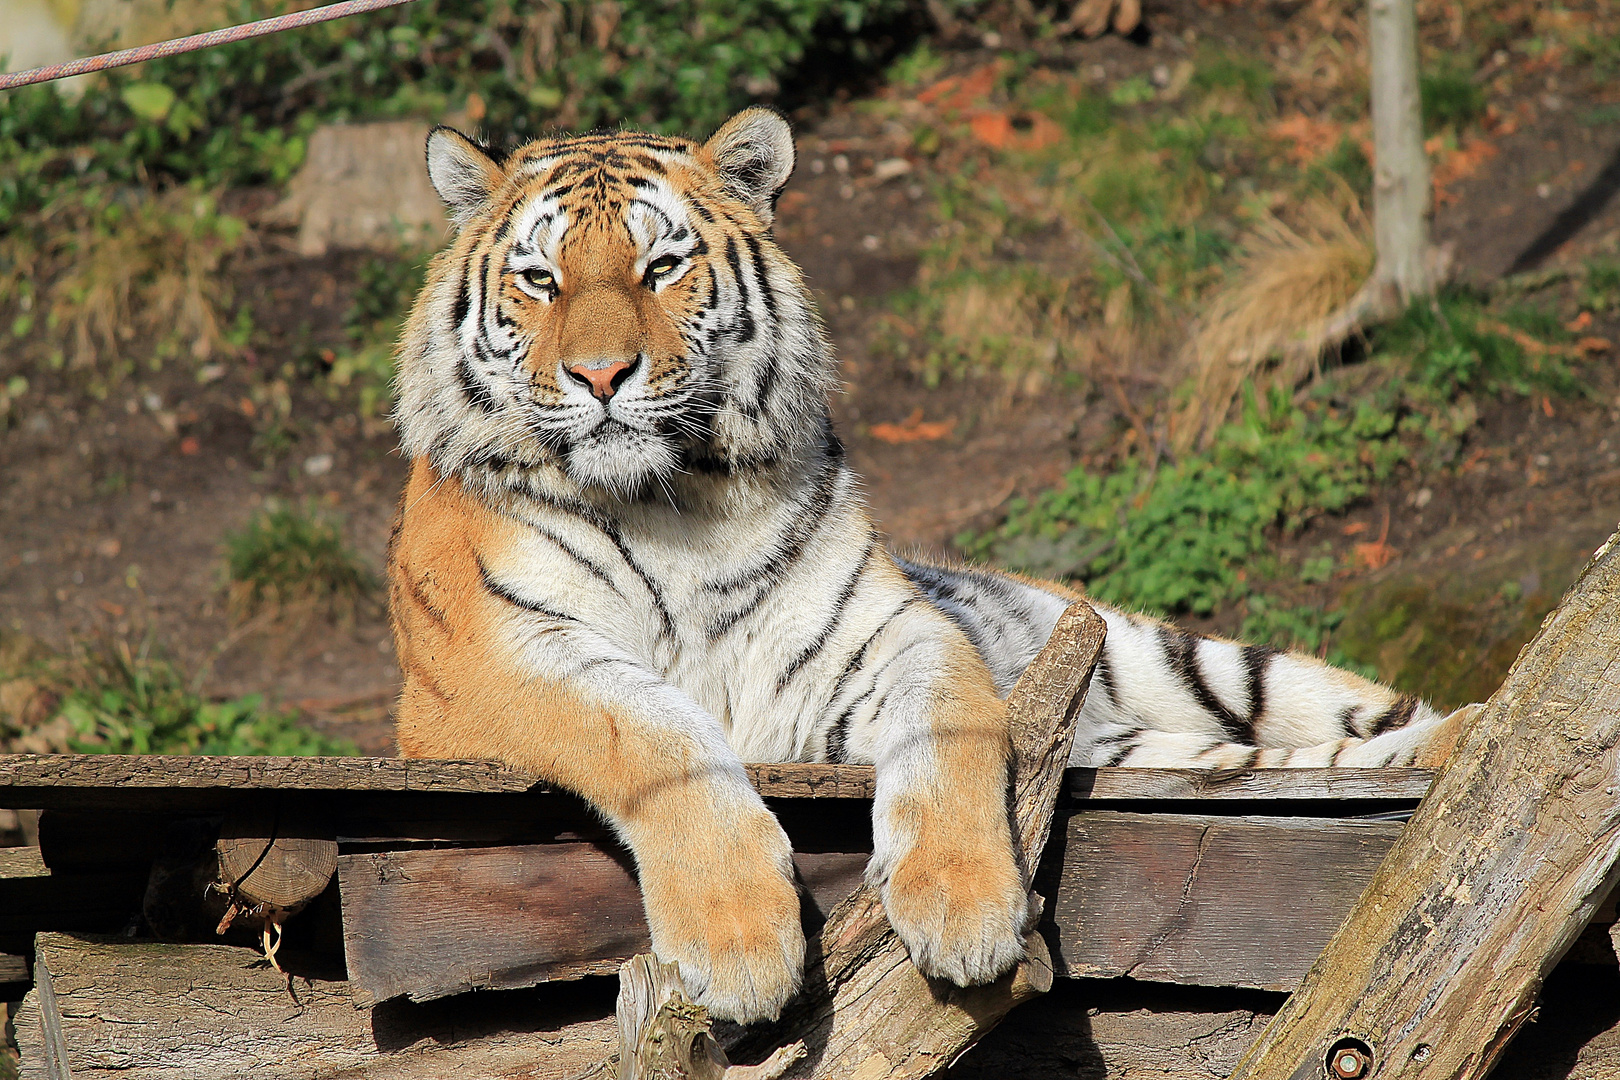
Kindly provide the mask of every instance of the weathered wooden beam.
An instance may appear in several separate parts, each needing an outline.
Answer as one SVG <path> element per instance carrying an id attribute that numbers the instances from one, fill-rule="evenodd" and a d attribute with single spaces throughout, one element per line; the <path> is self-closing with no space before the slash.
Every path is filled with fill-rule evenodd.
<path id="1" fill-rule="evenodd" d="M 497 848 L 395 851 L 339 856 L 338 867 L 347 969 L 356 1004 L 364 1006 L 401 996 L 424 1002 L 471 989 L 510 989 L 589 974 L 612 974 L 623 961 L 651 946 L 640 894 L 628 853 L 587 843 L 560 843 Z M 860 885 L 868 853 L 794 853 L 799 873 L 820 912 L 828 912 Z"/>
<path id="2" fill-rule="evenodd" d="M 1132 977 L 1174 983 L 1292 991 L 1298 984 L 1400 830 L 1400 824 L 1340 819 L 1064 811 L 1054 829 L 1036 886 L 1049 900 L 1042 927 L 1058 977 Z M 621 961 L 649 947 L 640 896 L 627 853 L 582 842 L 453 849 L 411 849 L 341 855 L 339 865 L 348 974 L 359 1004 L 402 996 L 421 1002 L 471 989 L 515 988 L 578 975 L 612 973 Z M 797 853 L 796 863 L 817 910 L 824 914 L 859 887 L 868 853 Z"/>
<path id="3" fill-rule="evenodd" d="M 36 984 L 15 1020 L 24 1080 L 227 1080 L 231 1078 L 433 1080 L 452 1075 L 494 1080 L 577 1077 L 611 1053 L 616 1035 L 606 986 L 590 992 L 571 987 L 446 1001 L 429 1006 L 397 1005 L 371 1010 L 355 1009 L 344 982 L 286 976 L 266 966 L 253 950 L 211 945 L 172 945 L 43 933 L 36 948 Z"/>
<path id="4" fill-rule="evenodd" d="M 1050 961 L 1040 935 L 1030 934 L 1027 960 L 994 984 L 967 988 L 935 985 L 921 975 L 885 919 L 877 891 L 864 885 L 834 910 L 806 953 L 806 988 L 790 1003 L 777 1023 L 757 1026 L 731 1047 L 742 1060 L 758 1060 L 780 1047 L 803 1041 L 810 1052 L 788 1075 L 817 1077 L 880 1076 L 895 1080 L 932 1075 L 989 1031 L 1017 1004 L 1050 988 Z M 1064 613 L 1046 644 L 1007 698 L 1013 752 L 1012 805 L 1014 836 L 1026 865 L 1036 867 L 1045 848 L 1078 713 L 1102 647 L 1106 626 L 1087 604 L 1077 602 Z"/>
<path id="5" fill-rule="evenodd" d="M 1428 795 L 1301 986 L 1245 1058 L 1236 1075 L 1247 1080 L 1303 1080 L 1320 1077 L 1483 1078 L 1530 1015 L 1541 981 L 1592 916 L 1614 883 L 1620 844 L 1620 533 L 1598 551 L 1459 744 Z"/>
<path id="6" fill-rule="evenodd" d="M 1401 824 L 1340 819 L 1243 817 L 1094 812 L 1073 814 L 1056 830 L 1039 885 L 1052 896 L 1046 928 L 1056 974 L 1065 977 L 1123 977 L 1175 984 L 1240 987 L 1287 992 L 1295 989 L 1401 830 Z"/>
<path id="7" fill-rule="evenodd" d="M 345 809 L 380 805 L 392 795 L 396 806 L 419 806 L 424 819 L 443 816 L 461 804 L 470 815 L 485 816 L 490 805 L 525 809 L 529 818 L 553 791 L 534 777 L 494 762 L 383 758 L 299 758 L 84 754 L 80 755 L 0 755 L 0 807 L 43 809 L 71 814 L 119 812 L 176 813 L 199 807 L 228 808 L 283 793 L 322 797 Z M 1422 769 L 1187 770 L 1119 768 L 1073 768 L 1065 770 L 1063 788 L 1065 798 L 1099 800 L 1418 800 L 1434 774 Z M 770 799 L 871 799 L 875 781 L 871 766 L 788 763 L 745 766 L 758 791 Z"/>
<path id="8" fill-rule="evenodd" d="M 1363 769 L 1357 768 L 1215 770 L 1110 768 L 1071 768 L 1065 776 L 1065 793 L 1070 799 L 1093 801 L 1222 801 L 1337 802 L 1356 800 L 1418 803 L 1433 781 L 1434 770 L 1414 768 Z"/>
<path id="9" fill-rule="evenodd" d="M 618 1040 L 617 1080 L 775 1080 L 807 1053 L 801 1042 L 776 1050 L 766 1061 L 754 1066 L 732 1065 L 712 1035 L 706 1012 L 686 998 L 677 965 L 658 961 L 651 953 L 635 956 L 619 967 L 619 993 L 616 1009 Z"/>
<path id="10" fill-rule="evenodd" d="M 345 757 L 275 757 L 86 754 L 70 755 L 0 755 L 0 805 L 45 809 L 57 808 L 34 801 L 18 802 L 19 794 L 42 796 L 54 790 L 78 791 L 160 789 L 305 790 L 460 792 L 523 792 L 536 785 L 534 777 L 495 762 Z M 78 809 L 82 804 L 66 803 L 61 809 Z"/>

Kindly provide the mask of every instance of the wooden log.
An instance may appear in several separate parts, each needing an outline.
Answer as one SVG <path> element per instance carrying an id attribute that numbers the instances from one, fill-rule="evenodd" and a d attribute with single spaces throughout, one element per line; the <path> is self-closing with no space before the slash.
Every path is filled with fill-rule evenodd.
<path id="1" fill-rule="evenodd" d="M 338 847 L 329 824 L 323 825 L 291 808 L 279 808 L 271 813 L 229 815 L 222 826 L 216 846 L 220 884 L 234 900 L 239 898 L 247 906 L 262 904 L 288 911 L 297 911 L 325 890 L 336 869 Z"/>
<path id="2" fill-rule="evenodd" d="M 269 1076 L 284 1080 L 338 1077 L 371 1080 L 433 1080 L 452 1075 L 492 1080 L 577 1077 L 609 1055 L 615 1034 L 608 986 L 570 987 L 436 1003 L 431 1006 L 395 1005 L 372 1010 L 356 1010 L 342 981 L 287 977 L 267 967 L 251 950 L 221 946 L 138 943 L 71 935 L 43 934 L 36 945 L 36 989 L 29 994 L 15 1021 L 25 1080 L 215 1080 Z"/>
<path id="3" fill-rule="evenodd" d="M 903 944 L 887 925 L 876 890 L 865 885 L 834 911 L 807 952 L 807 984 L 776 1024 L 756 1026 L 733 1044 L 734 1057 L 757 1060 L 781 1046 L 803 1040 L 810 1052 L 789 1074 L 822 1077 L 923 1077 L 938 1071 L 995 1026 L 1011 1007 L 1050 988 L 1050 960 L 1039 934 L 1031 934 L 1028 959 L 995 983 L 969 988 L 931 985 L 912 964 Z M 1078 602 L 1064 613 L 1045 647 L 1019 680 L 1008 700 L 1014 758 L 1012 783 L 1014 828 L 1026 865 L 1037 866 L 1046 841 L 1078 713 L 1107 630 L 1102 620 L 1086 605 Z"/>
<path id="4" fill-rule="evenodd" d="M 1529 1015 L 1540 983 L 1614 885 L 1620 846 L 1620 589 L 1620 533 L 1600 549 L 1455 749 L 1429 794 L 1302 985 L 1245 1058 L 1236 1075 L 1253 1080 L 1296 1080 L 1323 1075 L 1331 1059 L 1341 1065 L 1335 1076 L 1484 1077 Z"/>

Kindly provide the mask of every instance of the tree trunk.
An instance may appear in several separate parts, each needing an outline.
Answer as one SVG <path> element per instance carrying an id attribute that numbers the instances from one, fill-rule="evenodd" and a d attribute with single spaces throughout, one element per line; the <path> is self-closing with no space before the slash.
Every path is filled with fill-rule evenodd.
<path id="1" fill-rule="evenodd" d="M 1244 1059 L 1235 1076 L 1244 1080 L 1386 1077 L 1466 1080 L 1485 1076 L 1531 1013 L 1540 984 L 1614 885 L 1620 851 L 1620 543 L 1618 532 L 1599 551 L 1474 723 L 1348 917 L 1294 995 Z"/>
<path id="2" fill-rule="evenodd" d="M 1434 271 L 1430 261 L 1426 216 L 1430 189 L 1428 165 L 1424 149 L 1418 70 L 1415 0 L 1370 0 L 1371 107 L 1375 160 L 1373 210 L 1377 262 L 1373 281 L 1386 294 L 1393 293 L 1402 304 L 1433 292 Z"/>

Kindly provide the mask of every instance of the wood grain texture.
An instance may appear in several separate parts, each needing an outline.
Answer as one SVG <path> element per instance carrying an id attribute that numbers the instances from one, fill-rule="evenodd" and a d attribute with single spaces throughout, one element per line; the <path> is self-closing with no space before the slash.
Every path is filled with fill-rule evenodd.
<path id="1" fill-rule="evenodd" d="M 335 872 L 338 849 L 330 822 L 323 823 L 290 811 L 281 813 L 229 815 L 222 824 L 216 846 L 220 881 L 249 905 L 263 902 L 279 908 L 296 910 L 323 892 Z"/>
<path id="2" fill-rule="evenodd" d="M 1320 1075 L 1327 1048 L 1342 1036 L 1361 1038 L 1374 1050 L 1370 1077 L 1473 1078 L 1485 1076 L 1529 1015 L 1542 979 L 1591 917 L 1614 883 L 1620 844 L 1620 543 L 1619 533 L 1601 548 L 1460 742 L 1426 798 L 1299 989 L 1246 1056 L 1236 1075 L 1252 1080 L 1285 1080 Z"/>
<path id="3" fill-rule="evenodd" d="M 1434 770 L 1413 768 L 1362 769 L 1356 768 L 1213 770 L 1114 768 L 1072 768 L 1065 775 L 1065 792 L 1071 799 L 1094 801 L 1165 801 L 1254 800 L 1299 802 L 1357 800 L 1416 802 L 1422 798 L 1432 782 Z"/>
<path id="4" fill-rule="evenodd" d="M 89 754 L 85 755 L 0 755 L 0 807 L 73 811 L 123 809 L 152 810 L 186 792 L 242 796 L 279 792 L 438 795 L 541 795 L 551 790 L 531 775 L 492 762 L 383 758 L 233 757 Z M 1254 800 L 1420 799 L 1434 774 L 1421 769 L 1186 770 L 1119 768 L 1066 768 L 1062 788 L 1067 798 L 1098 800 Z M 745 765 L 750 780 L 766 798 L 871 799 L 875 781 L 870 765 L 784 763 Z"/>
<path id="5" fill-rule="evenodd" d="M 806 952 L 806 985 L 775 1024 L 756 1025 L 729 1047 L 737 1060 L 758 1061 L 779 1047 L 802 1040 L 809 1053 L 787 1076 L 920 1078 L 938 1071 L 990 1030 L 1018 1003 L 1045 992 L 1051 985 L 1050 959 L 1040 935 L 1030 935 L 1027 960 L 992 985 L 965 988 L 930 983 L 911 962 L 905 947 L 887 925 L 877 891 L 864 885 L 835 909 Z M 1106 632 L 1102 619 L 1082 602 L 1064 612 L 1046 645 L 1014 687 L 1008 701 L 1014 757 L 1012 775 L 1014 836 L 1027 844 L 1020 853 L 1029 866 L 1039 864 L 1072 739 L 1074 719 L 1083 701 Z"/>
<path id="6" fill-rule="evenodd" d="M 1088 811 L 1061 815 L 1036 885 L 1050 899 L 1043 925 L 1056 975 L 1072 978 L 1124 976 L 1173 983 L 1289 991 L 1296 987 L 1402 828 L 1397 824 L 1336 819 L 1235 817 Z M 475 988 L 512 988 L 584 974 L 606 974 L 648 944 L 640 895 L 627 855 L 586 843 L 376 852 L 339 857 L 348 969 L 357 1001 L 365 1004 L 402 995 L 421 1002 Z M 797 853 L 797 866 L 819 912 L 828 912 L 860 886 L 867 853 Z"/>
<path id="7" fill-rule="evenodd" d="M 84 754 L 80 755 L 0 755 L 0 805 L 39 807 L 15 801 L 21 792 L 46 792 L 54 789 L 227 788 L 235 790 L 319 790 L 509 792 L 525 791 L 536 785 L 535 777 L 490 761 L 433 761 L 392 758 L 203 756 Z"/>
<path id="8" fill-rule="evenodd" d="M 424 1002 L 473 989 L 510 989 L 589 974 L 612 974 L 623 961 L 651 946 L 640 894 L 628 853 L 586 842 L 462 849 L 393 851 L 339 856 L 338 865 L 347 970 L 356 1003 L 363 1006 L 401 996 Z M 868 853 L 795 853 L 796 865 L 820 917 L 860 885 Z"/>
<path id="9" fill-rule="evenodd" d="M 305 1080 L 337 1076 L 369 1080 L 434 1080 L 451 1075 L 493 1080 L 573 1077 L 605 1058 L 613 1049 L 615 1032 L 607 1001 L 568 987 L 570 996 L 555 992 L 366 1011 L 354 1008 L 344 982 L 294 978 L 291 994 L 285 977 L 257 961 L 253 951 L 222 946 L 178 946 L 46 933 L 37 941 L 36 970 L 48 972 L 27 998 L 15 1022 L 26 1080 L 117 1078 L 121 1080 L 224 1080 L 241 1077 Z"/>
<path id="10" fill-rule="evenodd" d="M 1309 818 L 1225 817 L 1093 812 L 1074 814 L 1061 821 L 1039 885 L 1052 895 L 1047 926 L 1056 974 L 1067 977 L 1123 977 L 1178 984 L 1243 987 L 1289 992 L 1299 983 L 1400 832 L 1400 824 Z"/>

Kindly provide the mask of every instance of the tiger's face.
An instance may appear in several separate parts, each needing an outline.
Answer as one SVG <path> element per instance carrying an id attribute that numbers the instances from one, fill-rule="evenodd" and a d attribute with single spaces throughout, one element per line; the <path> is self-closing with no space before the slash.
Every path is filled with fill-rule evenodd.
<path id="1" fill-rule="evenodd" d="M 408 453 L 429 453 L 442 471 L 473 466 L 553 470 L 580 489 L 633 499 L 682 472 L 736 469 L 781 454 L 806 438 L 824 404 L 832 359 L 799 273 L 769 237 L 772 202 L 793 168 L 792 137 L 780 116 L 758 108 L 738 115 L 707 143 L 627 132 L 540 140 L 500 160 L 461 134 L 440 128 L 428 140 L 428 172 L 460 228 L 455 244 L 436 261 L 401 345 L 398 418 Z"/>

